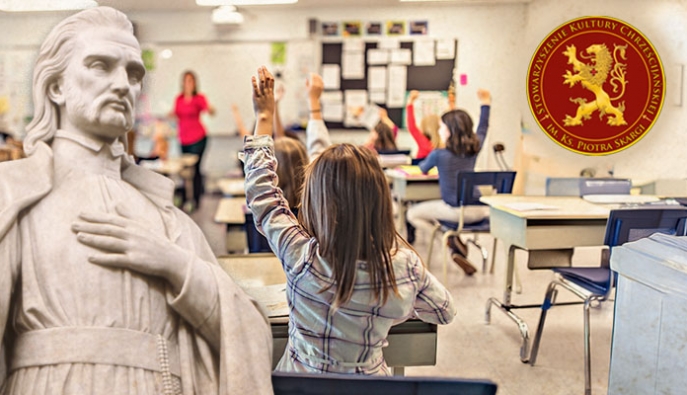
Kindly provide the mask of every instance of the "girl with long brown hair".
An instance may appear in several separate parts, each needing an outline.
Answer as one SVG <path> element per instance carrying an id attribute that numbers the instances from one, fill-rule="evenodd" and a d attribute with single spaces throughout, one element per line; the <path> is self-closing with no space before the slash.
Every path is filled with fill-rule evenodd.
<path id="1" fill-rule="evenodd" d="M 258 70 L 259 80 L 253 79 L 253 98 L 257 121 L 255 136 L 248 136 L 245 142 L 246 198 L 258 225 L 282 263 L 287 277 L 287 298 L 290 309 L 289 342 L 276 370 L 296 372 L 331 372 L 390 375 L 382 353 L 390 327 L 412 317 L 439 324 L 446 324 L 454 318 L 455 310 L 451 295 L 425 268 L 420 258 L 395 231 L 389 187 L 375 154 L 365 148 L 347 144 L 331 145 L 307 166 L 298 220 L 290 211 L 281 191 L 277 188 L 274 171 L 276 164 L 271 134 L 274 104 L 273 93 L 273 76 L 263 67 Z"/>
<path id="2" fill-rule="evenodd" d="M 489 91 L 480 89 L 476 94 L 481 103 L 481 113 L 477 132 L 473 132 L 473 121 L 467 112 L 459 109 L 449 111 L 442 115 L 439 132 L 445 143 L 445 148 L 437 149 L 430 152 L 426 159 L 418 164 L 425 174 L 435 166 L 438 168 L 440 189 L 442 199 L 422 202 L 411 207 L 407 213 L 407 219 L 413 227 L 430 231 L 439 220 L 459 222 L 460 210 L 458 206 L 458 187 L 457 175 L 460 170 L 474 170 L 476 158 L 486 137 L 489 119 L 491 98 Z M 452 258 L 468 275 L 472 275 L 476 270 L 467 259 L 467 248 L 457 235 L 448 241 L 453 251 Z M 488 215 L 488 209 L 484 206 L 467 206 L 464 211 L 464 223 L 469 224 L 481 221 Z"/>

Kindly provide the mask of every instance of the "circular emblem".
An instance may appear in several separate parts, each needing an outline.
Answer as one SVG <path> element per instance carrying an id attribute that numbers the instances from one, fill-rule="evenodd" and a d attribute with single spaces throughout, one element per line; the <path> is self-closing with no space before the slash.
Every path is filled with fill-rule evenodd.
<path id="1" fill-rule="evenodd" d="M 606 155 L 625 149 L 640 140 L 650 129 L 658 117 L 665 97 L 665 79 L 663 67 L 656 50 L 643 34 L 625 22 L 610 17 L 585 17 L 570 21 L 558 27 L 543 40 L 537 49 L 529 65 L 527 80 L 527 91 L 530 108 L 538 124 L 547 135 L 561 146 L 572 151 L 588 155 Z"/>

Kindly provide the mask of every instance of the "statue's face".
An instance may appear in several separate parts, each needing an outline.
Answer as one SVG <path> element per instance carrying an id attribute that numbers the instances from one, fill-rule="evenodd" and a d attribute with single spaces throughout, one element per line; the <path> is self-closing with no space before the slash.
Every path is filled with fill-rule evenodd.
<path id="1" fill-rule="evenodd" d="M 63 99 L 62 128 L 71 128 L 108 142 L 120 136 L 133 128 L 136 99 L 141 91 L 142 81 L 145 71 L 141 57 L 140 47 L 135 37 L 131 34 L 110 28 L 89 28 L 75 36 L 73 55 L 59 83 L 59 93 Z"/>

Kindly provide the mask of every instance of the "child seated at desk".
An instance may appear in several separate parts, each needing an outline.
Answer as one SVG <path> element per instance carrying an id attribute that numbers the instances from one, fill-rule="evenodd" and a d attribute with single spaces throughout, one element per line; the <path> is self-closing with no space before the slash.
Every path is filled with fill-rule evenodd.
<path id="1" fill-rule="evenodd" d="M 408 130 L 418 145 L 418 150 L 416 155 L 416 159 L 421 160 L 426 158 L 430 152 L 437 148 L 441 147 L 441 140 L 438 131 L 440 127 L 439 117 L 435 114 L 428 114 L 423 117 L 421 121 L 421 129 L 416 125 L 414 102 L 419 96 L 419 91 L 413 89 L 409 94 L 408 101 L 406 107 L 406 123 Z"/>
<path id="2" fill-rule="evenodd" d="M 432 323 L 447 324 L 454 318 L 455 310 L 451 295 L 424 266 L 418 254 L 395 232 L 388 183 L 376 157 L 367 149 L 349 144 L 333 145 L 322 152 L 307 168 L 298 221 L 288 209 L 288 204 L 276 185 L 274 152 L 271 136 L 274 104 L 273 93 L 273 76 L 263 67 L 258 70 L 259 81 L 253 78 L 253 98 L 257 121 L 254 137 L 247 137 L 245 143 L 246 197 L 261 232 L 265 234 L 284 268 L 287 279 L 286 293 L 290 309 L 289 338 L 286 350 L 276 369 L 281 371 L 318 373 L 327 372 L 390 375 L 382 353 L 390 327 L 414 316 Z"/>
<path id="3" fill-rule="evenodd" d="M 473 133 L 473 122 L 470 116 L 463 110 L 452 110 L 442 115 L 441 119 L 440 134 L 445 142 L 445 148 L 433 150 L 419 165 L 424 174 L 436 166 L 438 168 L 440 189 L 442 199 L 422 202 L 410 207 L 407 213 L 407 219 L 413 227 L 431 231 L 439 220 L 459 222 L 460 212 L 458 205 L 458 194 L 457 175 L 459 171 L 470 171 L 474 169 L 476 158 L 481 149 L 487 133 L 489 120 L 491 97 L 489 91 L 480 89 L 477 94 L 481 104 L 481 113 L 477 131 Z M 449 245 L 453 251 L 452 258 L 468 275 L 474 274 L 477 270 L 467 259 L 467 247 L 457 235 L 449 240 Z M 467 206 L 464 211 L 464 224 L 478 223 L 488 216 L 488 208 L 484 206 Z"/>

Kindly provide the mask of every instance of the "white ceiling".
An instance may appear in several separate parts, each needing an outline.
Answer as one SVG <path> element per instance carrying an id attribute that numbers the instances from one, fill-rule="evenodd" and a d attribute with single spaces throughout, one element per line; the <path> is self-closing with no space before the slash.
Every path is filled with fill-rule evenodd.
<path id="1" fill-rule="evenodd" d="M 433 1 L 422 3 L 402 3 L 398 0 L 299 0 L 298 3 L 290 5 L 270 6 L 271 7 L 314 7 L 347 6 L 355 7 L 366 6 L 416 6 L 420 4 L 424 6 L 445 6 L 453 4 L 484 4 L 507 3 L 528 3 L 533 0 L 463 0 Z M 196 11 L 204 9 L 209 9 L 212 7 L 201 7 L 196 5 L 194 0 L 97 0 L 99 4 L 113 7 L 125 12 L 134 11 Z"/>

